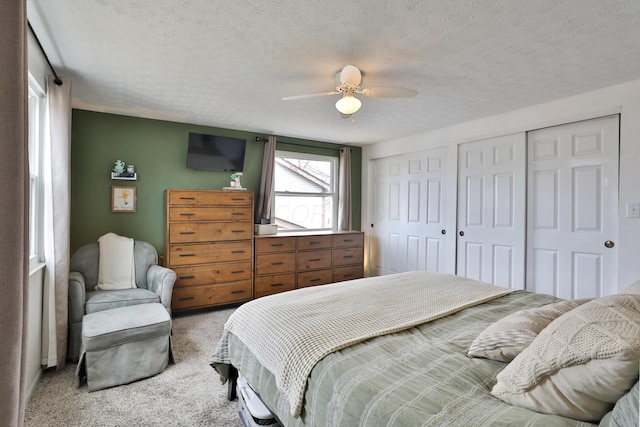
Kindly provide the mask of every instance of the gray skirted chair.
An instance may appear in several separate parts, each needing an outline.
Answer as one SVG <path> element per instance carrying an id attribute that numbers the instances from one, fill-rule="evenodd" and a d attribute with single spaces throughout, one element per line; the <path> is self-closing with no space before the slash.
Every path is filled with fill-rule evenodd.
<path id="1" fill-rule="evenodd" d="M 135 279 L 135 287 L 128 289 L 106 290 L 96 290 L 99 273 L 100 246 L 98 242 L 88 244 L 78 249 L 73 255 L 70 262 L 69 289 L 69 325 L 68 358 L 75 362 L 79 358 L 82 341 L 82 324 L 84 315 L 129 306 L 152 303 L 161 303 L 170 315 L 172 293 L 177 274 L 172 270 L 158 265 L 158 256 L 156 250 L 151 244 L 143 241 L 135 240 L 133 244 Z"/>

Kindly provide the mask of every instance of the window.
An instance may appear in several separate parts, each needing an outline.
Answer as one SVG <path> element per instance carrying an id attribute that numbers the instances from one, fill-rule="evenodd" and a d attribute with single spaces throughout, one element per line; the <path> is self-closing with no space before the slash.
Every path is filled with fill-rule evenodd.
<path id="1" fill-rule="evenodd" d="M 334 229 L 337 217 L 337 202 L 336 191 L 338 158 L 334 157 L 282 151 L 276 151 L 274 170 L 274 192 L 273 215 L 279 231 Z"/>
<path id="2" fill-rule="evenodd" d="M 30 181 L 29 188 L 29 248 L 30 270 L 43 260 L 43 232 L 44 210 L 42 175 L 42 152 L 43 152 L 45 105 L 46 100 L 44 92 L 34 79 L 29 78 L 28 116 L 28 148 Z"/>

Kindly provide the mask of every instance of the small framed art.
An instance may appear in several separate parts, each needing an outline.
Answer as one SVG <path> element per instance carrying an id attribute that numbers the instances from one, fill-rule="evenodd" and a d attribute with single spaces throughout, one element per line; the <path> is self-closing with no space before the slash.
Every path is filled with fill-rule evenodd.
<path id="1" fill-rule="evenodd" d="M 136 212 L 136 186 L 112 186 L 111 208 L 111 212 L 129 212 L 131 213 Z"/>

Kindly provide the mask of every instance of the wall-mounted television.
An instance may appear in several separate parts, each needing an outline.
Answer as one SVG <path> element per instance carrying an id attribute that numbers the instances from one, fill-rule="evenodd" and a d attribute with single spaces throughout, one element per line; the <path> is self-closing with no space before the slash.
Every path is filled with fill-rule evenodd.
<path id="1" fill-rule="evenodd" d="M 246 140 L 244 139 L 222 136 L 211 135 L 189 132 L 186 167 L 192 169 L 211 170 L 239 172 L 243 170 L 246 145 Z"/>

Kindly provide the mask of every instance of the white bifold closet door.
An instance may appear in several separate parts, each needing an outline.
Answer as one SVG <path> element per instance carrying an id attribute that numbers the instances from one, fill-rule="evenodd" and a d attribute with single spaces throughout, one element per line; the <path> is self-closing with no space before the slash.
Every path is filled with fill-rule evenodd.
<path id="1" fill-rule="evenodd" d="M 447 231 L 447 223 L 453 228 L 454 222 L 447 219 L 446 208 L 446 147 L 425 150 L 409 154 L 370 160 L 372 190 L 371 195 L 369 234 L 369 275 L 379 275 L 416 270 L 453 273 L 455 265 L 452 261 L 455 242 L 453 229 Z"/>
<path id="2" fill-rule="evenodd" d="M 618 175 L 619 161 L 619 119 L 618 115 L 536 130 L 528 133 L 528 203 L 527 226 L 527 290 L 555 295 L 562 298 L 597 297 L 615 292 L 617 288 Z"/>
<path id="3" fill-rule="evenodd" d="M 457 274 L 467 277 L 505 287 L 524 290 L 525 271 L 526 163 L 526 133 L 517 133 L 458 145 L 458 201 Z"/>

